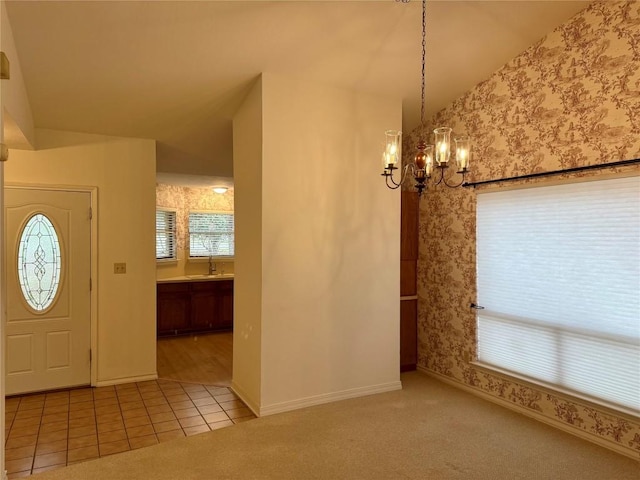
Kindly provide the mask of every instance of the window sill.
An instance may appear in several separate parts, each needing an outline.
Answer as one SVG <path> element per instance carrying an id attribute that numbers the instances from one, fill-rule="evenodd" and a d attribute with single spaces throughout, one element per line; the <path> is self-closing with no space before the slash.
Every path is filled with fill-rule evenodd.
<path id="1" fill-rule="evenodd" d="M 156 259 L 156 263 L 159 265 L 174 265 L 178 263 L 178 259 Z"/>
<path id="2" fill-rule="evenodd" d="M 624 417 L 631 421 L 637 422 L 640 416 L 640 412 L 634 410 L 628 407 L 612 404 L 602 400 L 592 398 L 582 394 L 537 380 L 487 364 L 477 361 L 471 361 L 469 364 L 483 372 L 493 374 L 508 380 L 518 382 L 528 387 L 540 390 L 547 394 L 554 395 L 561 395 L 571 401 L 578 402 L 590 407 L 598 409 L 612 415 Z"/>

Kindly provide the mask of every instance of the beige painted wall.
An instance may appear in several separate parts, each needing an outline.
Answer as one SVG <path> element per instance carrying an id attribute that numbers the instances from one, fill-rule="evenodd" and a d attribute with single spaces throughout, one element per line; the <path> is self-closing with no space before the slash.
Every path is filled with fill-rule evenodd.
<path id="1" fill-rule="evenodd" d="M 117 383 L 135 379 L 151 378 L 156 375 L 155 232 L 155 144 L 153 140 L 131 139 L 45 130 L 36 130 L 38 150 L 34 151 L 12 150 L 10 160 L 6 165 L 6 183 L 97 187 L 98 203 L 97 279 L 93 280 L 97 293 L 97 346 L 97 384 Z M 127 262 L 127 274 L 114 275 L 113 262 Z"/>
<path id="2" fill-rule="evenodd" d="M 242 206 L 261 210 L 261 238 L 252 242 L 253 251 L 260 252 L 261 278 L 253 303 L 261 302 L 261 382 L 259 408 L 261 414 L 269 414 L 333 400 L 399 388 L 399 228 L 400 194 L 386 189 L 380 178 L 379 161 L 384 131 L 401 125 L 401 101 L 314 84 L 306 80 L 271 74 L 262 74 L 262 160 L 247 173 L 254 177 L 261 173 L 261 190 L 247 191 L 242 188 L 241 171 L 234 170 L 236 185 L 236 215 L 239 222 Z M 238 250 L 236 269 L 237 288 L 241 281 L 241 254 Z M 258 215 L 253 212 L 254 228 L 258 227 Z M 236 237 L 241 241 L 240 224 Z M 243 142 L 256 141 L 244 136 Z M 245 292 L 248 301 L 252 292 Z"/>
<path id="3" fill-rule="evenodd" d="M 232 388 L 240 394 L 254 412 L 259 413 L 261 401 L 262 363 L 261 357 L 262 345 L 262 158 L 262 82 L 259 78 L 233 119 L 233 131 L 235 210 L 235 246 L 234 315 L 233 378 Z"/>
<path id="4" fill-rule="evenodd" d="M 234 189 L 230 189 L 223 194 L 214 193 L 211 188 L 178 186 L 179 185 L 157 184 L 156 189 L 156 206 L 161 207 L 176 209 L 177 261 L 157 262 L 157 279 L 163 279 L 186 275 L 204 274 L 208 272 L 208 259 L 188 260 L 188 225 L 189 211 L 196 210 L 203 210 L 225 212 L 234 212 Z M 234 261 L 217 261 L 216 266 L 218 272 L 234 273 Z"/>

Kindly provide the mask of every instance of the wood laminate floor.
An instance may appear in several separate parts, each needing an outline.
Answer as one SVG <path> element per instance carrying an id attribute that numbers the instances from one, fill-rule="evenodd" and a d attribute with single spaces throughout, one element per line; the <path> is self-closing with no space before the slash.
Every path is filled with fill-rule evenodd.
<path id="1" fill-rule="evenodd" d="M 179 337 L 162 338 L 157 340 L 157 366 L 159 378 L 199 384 L 222 386 L 226 387 L 231 385 L 232 374 L 233 332 L 223 332 Z"/>

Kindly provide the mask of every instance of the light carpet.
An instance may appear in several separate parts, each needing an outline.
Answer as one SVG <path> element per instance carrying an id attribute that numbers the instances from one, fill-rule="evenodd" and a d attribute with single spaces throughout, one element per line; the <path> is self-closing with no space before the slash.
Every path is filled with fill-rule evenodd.
<path id="1" fill-rule="evenodd" d="M 38 480 L 193 479 L 413 479 L 456 480 L 460 479 L 639 480 L 640 463 L 447 385 L 419 372 L 402 374 L 402 390 L 321 405 L 253 420 L 219 430 L 34 475 Z"/>

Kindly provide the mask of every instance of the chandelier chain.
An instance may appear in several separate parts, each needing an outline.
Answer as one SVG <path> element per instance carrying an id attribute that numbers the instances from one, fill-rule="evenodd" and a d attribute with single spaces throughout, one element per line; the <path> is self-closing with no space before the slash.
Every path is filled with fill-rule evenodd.
<path id="1" fill-rule="evenodd" d="M 426 45 L 426 0 L 422 0 L 422 48 L 421 81 L 421 135 L 424 135 L 425 129 L 425 67 Z"/>

